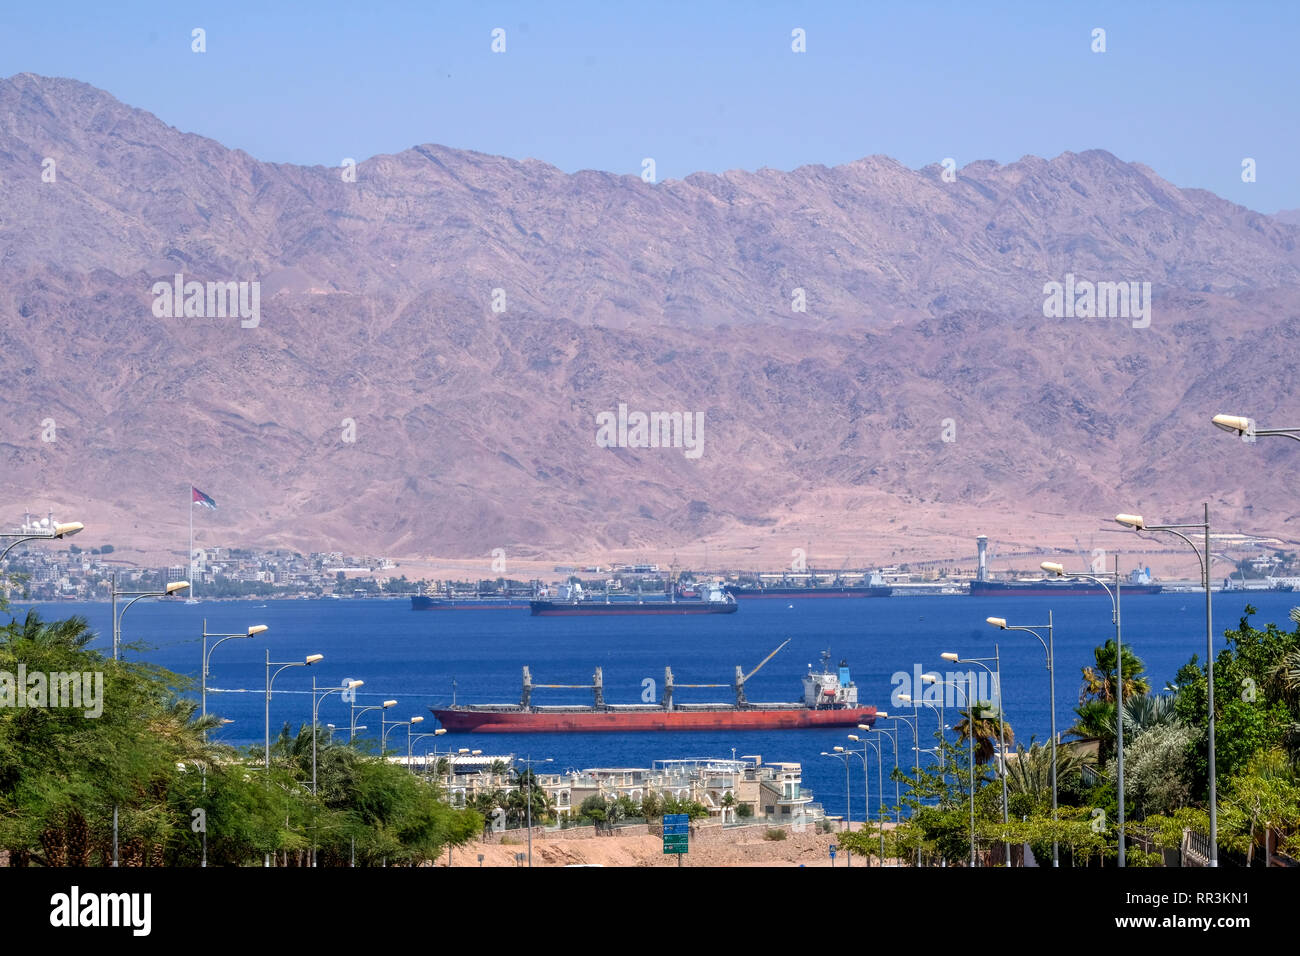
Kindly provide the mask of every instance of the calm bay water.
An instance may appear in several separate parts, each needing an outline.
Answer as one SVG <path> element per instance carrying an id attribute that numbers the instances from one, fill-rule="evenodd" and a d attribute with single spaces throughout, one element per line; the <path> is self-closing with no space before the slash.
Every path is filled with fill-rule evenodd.
<path id="1" fill-rule="evenodd" d="M 1045 624 L 1050 607 L 1056 624 L 1058 730 L 1071 726 L 1084 666 L 1093 662 L 1092 649 L 1113 635 L 1109 603 L 1104 595 L 1066 598 L 1032 597 L 981 599 L 962 596 L 854 600 L 748 601 L 733 616 L 534 618 L 525 610 L 411 611 L 406 600 L 220 602 L 139 601 L 124 617 L 123 641 L 149 645 L 124 654 L 198 678 L 203 620 L 210 632 L 241 632 L 254 623 L 271 629 L 255 639 L 227 641 L 213 654 L 208 709 L 234 720 L 220 735 L 228 744 L 262 744 L 266 648 L 279 663 L 321 652 L 326 658 L 312 667 L 287 670 L 276 680 L 270 727 L 311 722 L 311 676 L 319 687 L 338 686 L 345 677 L 367 682 L 357 693 L 360 707 L 395 698 L 400 704 L 387 713 L 397 721 L 424 715 L 420 731 L 434 730 L 429 707 L 451 703 L 453 677 L 459 703 L 518 703 L 522 665 L 530 665 L 534 683 L 589 683 L 595 665 L 604 668 L 605 699 L 611 703 L 640 703 L 644 678 L 654 679 L 657 701 L 667 664 L 679 683 L 731 683 L 737 663 L 747 672 L 787 637 L 792 642 L 746 684 L 750 701 L 796 700 L 801 694 L 800 678 L 827 648 L 835 663 L 846 658 L 862 702 L 888 711 L 895 672 L 958 670 L 938 656 L 948 650 L 966 657 L 990 657 L 999 643 L 1007 718 L 1020 742 L 1049 737 L 1048 677 L 1043 649 L 1030 633 L 998 631 L 983 622 L 987 616 L 1005 616 L 1011 624 Z M 649 765 L 654 759 L 761 754 L 766 761 L 793 760 L 803 763 L 805 783 L 830 813 L 844 813 L 844 764 L 818 754 L 846 741 L 847 729 L 772 732 L 592 734 L 448 734 L 438 739 L 438 750 L 460 747 L 554 759 L 547 769 Z M 1153 690 L 1159 691 L 1195 653 L 1204 658 L 1204 595 L 1190 593 L 1124 597 L 1124 639 L 1144 661 Z M 1300 602 L 1297 593 L 1214 594 L 1215 653 L 1249 602 L 1258 608 L 1256 627 L 1273 621 L 1289 628 L 1288 611 Z M 110 608 L 108 603 L 37 605 L 44 618 L 83 615 L 101 636 L 95 646 L 110 649 Z M 320 719 L 346 731 L 350 710 L 337 693 L 323 701 Z M 590 703 L 590 690 L 534 690 L 536 703 Z M 679 690 L 678 701 L 729 700 L 730 688 Z M 862 765 L 852 757 L 851 783 L 854 818 L 862 812 Z M 921 710 L 923 746 L 934 746 L 935 711 Z M 361 717 L 370 738 L 378 737 L 378 710 Z M 405 729 L 390 732 L 389 749 L 405 749 Z M 903 764 L 911 761 L 910 734 L 900 735 Z M 876 806 L 873 759 L 871 807 Z M 886 770 L 893 760 L 886 740 Z"/>

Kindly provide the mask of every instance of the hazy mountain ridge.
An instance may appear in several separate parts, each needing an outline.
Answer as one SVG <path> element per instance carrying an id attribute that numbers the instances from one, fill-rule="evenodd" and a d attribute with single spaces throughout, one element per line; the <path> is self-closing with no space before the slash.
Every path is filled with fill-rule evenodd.
<path id="1" fill-rule="evenodd" d="M 907 513 L 933 513 L 933 527 L 964 528 L 1029 502 L 1074 516 L 1114 513 L 1117 502 L 1183 514 L 1234 467 L 1228 506 L 1282 531 L 1296 487 L 1282 447 L 1241 448 L 1205 423 L 1216 410 L 1294 418 L 1295 343 L 1300 331 L 1300 229 L 1197 190 L 1182 190 L 1103 151 L 964 166 L 953 183 L 876 156 L 835 168 L 699 174 L 660 184 L 428 146 L 363 161 L 352 184 L 335 168 L 267 164 L 166 125 L 82 83 L 21 75 L 0 82 L 1 355 L 8 415 L 0 433 L 0 493 L 16 507 L 52 500 L 136 523 L 105 538 L 183 526 L 188 480 L 218 498 L 214 535 L 402 554 L 675 546 L 709 536 L 772 535 L 792 519 L 863 533 Z M 1133 330 L 1124 319 L 1043 319 L 1043 283 L 1065 277 L 1152 282 L 1152 327 Z M 597 448 L 594 415 L 624 402 L 636 409 L 705 412 L 704 455 L 691 461 L 679 449 Z M 179 272 L 188 279 L 261 281 L 261 321 L 154 318 L 150 286 Z M 57 182 L 41 182 L 43 157 L 56 159 Z M 806 290 L 808 313 L 791 312 L 793 289 Z M 506 313 L 490 311 L 493 288 L 506 290 Z M 44 420 L 56 421 L 58 441 L 41 441 Z M 943 420 L 954 420 L 956 442 L 942 441 Z"/>

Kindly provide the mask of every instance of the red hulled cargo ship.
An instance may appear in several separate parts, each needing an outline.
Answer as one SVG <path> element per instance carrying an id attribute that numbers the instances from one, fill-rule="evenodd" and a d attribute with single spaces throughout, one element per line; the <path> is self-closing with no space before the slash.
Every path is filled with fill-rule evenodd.
<path id="1" fill-rule="evenodd" d="M 591 685 L 533 684 L 528 666 L 523 668 L 523 691 L 520 704 L 457 706 L 430 709 L 444 728 L 451 732 L 548 733 L 639 732 L 797 729 L 823 727 L 847 727 L 875 723 L 876 707 L 858 705 L 856 685 L 852 682 L 846 661 L 832 669 L 828 651 L 823 653 L 821 671 L 810 669 L 803 679 L 803 701 L 768 703 L 747 701 L 744 688 L 745 682 L 786 645 L 786 641 L 746 675 L 738 665 L 733 684 L 675 684 L 670 667 L 665 669 L 664 696 L 659 704 L 613 705 L 604 703 L 602 670 L 596 667 Z M 591 688 L 594 697 L 592 706 L 538 706 L 531 703 L 534 688 Z M 733 686 L 736 703 L 677 703 L 673 697 L 677 687 L 718 687 Z"/>

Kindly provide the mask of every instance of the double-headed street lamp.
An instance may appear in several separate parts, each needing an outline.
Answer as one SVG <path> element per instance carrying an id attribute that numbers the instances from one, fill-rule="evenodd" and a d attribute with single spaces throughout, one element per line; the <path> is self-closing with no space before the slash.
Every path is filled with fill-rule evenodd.
<path id="1" fill-rule="evenodd" d="M 1279 436 L 1288 437 L 1300 442 L 1300 428 L 1262 429 L 1256 426 L 1253 419 L 1247 417 L 1219 414 L 1212 419 L 1212 423 L 1222 429 L 1235 433 L 1245 441 L 1252 442 L 1256 436 Z"/>
<path id="2" fill-rule="evenodd" d="M 1208 734 L 1208 773 L 1210 844 L 1208 866 L 1218 867 L 1217 826 L 1217 802 L 1215 740 L 1214 673 L 1213 637 L 1210 571 L 1210 527 L 1208 517 L 1208 501 L 1203 506 L 1204 522 L 1197 524 L 1167 525 L 1147 525 L 1141 515 L 1120 514 L 1114 519 L 1120 524 L 1138 531 L 1161 531 L 1173 534 L 1189 545 L 1196 554 L 1200 564 L 1205 595 L 1206 627 L 1206 655 Z M 1185 529 L 1204 532 L 1204 555 L 1189 536 L 1184 533 Z M 1283 433 L 1280 429 L 1273 433 Z"/>
<path id="3" fill-rule="evenodd" d="M 990 617 L 986 619 L 987 623 L 1002 630 L 1027 632 L 1033 634 L 1043 647 L 1046 657 L 1046 665 L 1049 675 L 1049 691 L 1051 754 L 1052 817 L 1054 824 L 1053 855 L 1053 867 L 1059 867 L 1059 842 L 1054 830 L 1058 815 L 1057 760 L 1057 743 L 1054 666 L 1054 628 L 1052 612 L 1048 610 L 1048 624 L 1027 626 L 1009 625 L 1005 618 Z M 1047 631 L 1046 641 L 1037 630 L 1043 628 Z M 999 698 L 1002 693 L 999 680 Z"/>
<path id="4" fill-rule="evenodd" d="M 206 619 L 204 619 L 202 632 L 201 685 L 201 713 L 205 723 L 207 714 L 206 707 L 207 679 L 209 674 L 210 656 L 220 644 L 229 639 L 248 639 L 268 630 L 267 625 L 254 625 L 247 628 L 246 632 L 221 634 L 206 632 Z M 202 834 L 202 856 L 201 867 L 207 867 L 207 855 L 206 824 Z M 206 793 L 206 760 L 202 777 L 203 789 Z M 207 641 L 212 637 L 220 638 L 209 649 Z M 207 742 L 207 727 L 203 731 L 203 741 Z"/>

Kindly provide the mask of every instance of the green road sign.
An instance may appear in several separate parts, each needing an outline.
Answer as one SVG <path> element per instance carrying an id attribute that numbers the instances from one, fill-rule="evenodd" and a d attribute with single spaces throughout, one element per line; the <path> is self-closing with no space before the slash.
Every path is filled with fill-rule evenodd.
<path id="1" fill-rule="evenodd" d="M 664 854 L 684 854 L 688 853 L 688 847 L 686 844 L 672 845 L 665 843 L 663 850 Z"/>

